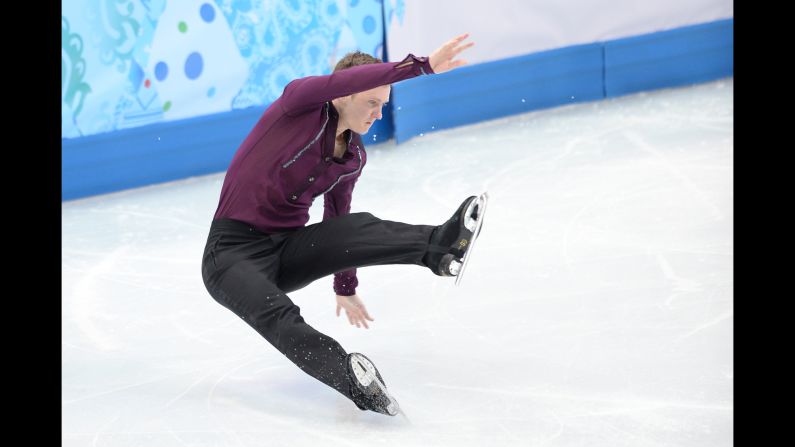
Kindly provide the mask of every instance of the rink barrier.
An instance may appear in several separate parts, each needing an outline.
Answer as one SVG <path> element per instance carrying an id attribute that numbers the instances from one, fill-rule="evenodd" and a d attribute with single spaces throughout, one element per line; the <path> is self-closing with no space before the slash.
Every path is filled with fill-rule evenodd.
<path id="1" fill-rule="evenodd" d="M 733 18 L 711 22 L 609 41 L 557 49 L 463 67 L 451 72 L 408 80 L 393 86 L 394 133 L 397 143 L 435 131 L 535 110 L 613 97 L 641 91 L 693 84 L 733 76 Z"/>
<path id="2" fill-rule="evenodd" d="M 700 83 L 733 75 L 733 18 L 644 35 L 562 48 L 463 67 L 449 73 L 420 77 L 393 85 L 391 102 L 384 109 L 384 118 L 375 123 L 362 140 L 369 146 L 395 137 L 398 143 L 432 132 L 505 116 L 574 103 L 597 100 L 641 91 Z M 62 201 L 71 200 L 191 177 L 224 172 L 238 147 L 269 104 L 262 106 L 182 120 L 166 122 L 71 139 L 62 139 Z"/>
<path id="3" fill-rule="evenodd" d="M 155 124 L 76 138 L 62 140 L 62 200 L 69 200 L 124 190 L 147 185 L 212 173 L 225 170 L 234 152 L 264 111 L 265 107 L 253 107 L 221 114 L 217 114 Z"/>
<path id="4" fill-rule="evenodd" d="M 568 103 L 603 99 L 603 52 L 602 45 L 594 43 L 573 46 L 458 68 L 454 71 L 437 75 L 418 77 L 393 85 L 392 102 L 396 141 L 400 143 L 408 139 L 425 133 Z"/>
<path id="5" fill-rule="evenodd" d="M 636 92 L 705 82 L 733 75 L 733 19 L 729 19 L 667 31 L 604 42 L 605 54 L 605 83 L 606 97 L 619 96 Z"/>
<path id="6" fill-rule="evenodd" d="M 258 106 L 229 112 L 155 124 L 71 139 L 62 139 L 62 201 L 72 200 L 192 177 L 222 172 L 226 170 L 235 152 L 268 106 Z M 384 109 L 383 118 L 372 125 L 369 133 L 362 137 L 368 146 L 392 139 L 391 112 Z"/>

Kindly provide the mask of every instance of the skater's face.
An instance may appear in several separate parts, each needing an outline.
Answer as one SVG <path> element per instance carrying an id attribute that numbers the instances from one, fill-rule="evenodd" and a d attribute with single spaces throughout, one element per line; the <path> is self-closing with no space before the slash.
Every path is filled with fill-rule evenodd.
<path id="1" fill-rule="evenodd" d="M 350 129 L 359 134 L 366 134 L 375 121 L 382 118 L 382 108 L 388 101 L 392 86 L 386 85 L 369 90 L 357 93 L 346 97 L 338 98 L 334 101 L 335 106 L 338 110 L 340 115 L 340 122 L 346 128 Z"/>

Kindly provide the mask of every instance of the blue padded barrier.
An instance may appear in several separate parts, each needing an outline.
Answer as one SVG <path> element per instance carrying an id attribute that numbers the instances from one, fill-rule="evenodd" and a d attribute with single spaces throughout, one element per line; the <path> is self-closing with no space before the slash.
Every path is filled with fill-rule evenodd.
<path id="1" fill-rule="evenodd" d="M 393 109 L 396 139 L 398 143 L 418 134 L 558 105 L 562 104 L 599 99 L 603 97 L 602 45 L 598 44 L 585 44 L 468 66 L 446 73 L 424 76 L 393 85 Z"/>
<path id="2" fill-rule="evenodd" d="M 733 19 L 723 20 L 644 35 L 605 42 L 605 90 L 608 97 L 661 88 L 698 83 L 730 76 L 733 74 Z"/>
<path id="3" fill-rule="evenodd" d="M 62 140 L 62 200 L 68 200 L 101 194 L 226 170 L 236 149 L 259 118 L 264 109 L 259 106 L 225 113 L 156 124 L 78 138 Z"/>

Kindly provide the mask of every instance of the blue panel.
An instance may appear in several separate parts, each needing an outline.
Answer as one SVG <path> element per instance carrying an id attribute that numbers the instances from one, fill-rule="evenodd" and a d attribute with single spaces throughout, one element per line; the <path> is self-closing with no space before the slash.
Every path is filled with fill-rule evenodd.
<path id="1" fill-rule="evenodd" d="M 607 96 L 621 95 L 646 90 L 703 82 L 733 75 L 733 19 L 729 19 L 640 36 L 615 40 L 605 43 L 605 88 Z"/>
<path id="2" fill-rule="evenodd" d="M 444 74 L 424 76 L 393 85 L 393 108 L 396 138 L 398 143 L 421 133 L 447 128 L 563 104 L 601 99 L 603 95 L 603 57 L 601 44 L 596 43 L 569 47 L 464 67 Z"/>
<path id="3" fill-rule="evenodd" d="M 161 123 L 72 139 L 62 139 L 62 200 L 70 200 L 201 175 L 222 172 L 226 170 L 236 150 L 254 126 L 267 107 L 252 107 L 246 109 L 183 120 Z M 385 108 L 382 119 L 375 122 L 363 139 L 367 147 L 393 138 L 391 111 Z"/>
<path id="4" fill-rule="evenodd" d="M 266 107 L 253 107 L 220 114 L 164 123 L 71 139 L 62 139 L 62 200 L 69 200 L 200 175 L 224 171 L 238 147 L 264 111 Z"/>

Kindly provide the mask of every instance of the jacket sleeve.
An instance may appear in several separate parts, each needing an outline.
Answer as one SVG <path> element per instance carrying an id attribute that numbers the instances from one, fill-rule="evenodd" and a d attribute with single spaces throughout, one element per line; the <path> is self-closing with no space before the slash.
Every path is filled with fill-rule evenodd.
<path id="1" fill-rule="evenodd" d="M 368 64 L 356 66 L 327 75 L 303 77 L 292 81 L 285 87 L 282 96 L 282 106 L 286 114 L 291 115 L 297 114 L 336 98 L 345 96 L 408 79 L 425 74 L 433 74 L 428 57 L 419 57 L 409 54 L 403 61 Z"/>
<path id="2" fill-rule="evenodd" d="M 348 181 L 339 184 L 324 195 L 324 211 L 323 220 L 329 219 L 335 217 L 349 214 L 351 206 L 352 192 L 358 177 L 358 176 Z M 346 296 L 355 295 L 358 284 L 358 280 L 356 276 L 356 268 L 334 274 L 334 280 L 333 289 L 337 295 Z"/>

